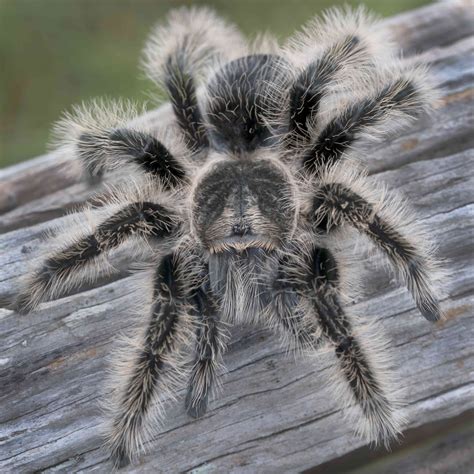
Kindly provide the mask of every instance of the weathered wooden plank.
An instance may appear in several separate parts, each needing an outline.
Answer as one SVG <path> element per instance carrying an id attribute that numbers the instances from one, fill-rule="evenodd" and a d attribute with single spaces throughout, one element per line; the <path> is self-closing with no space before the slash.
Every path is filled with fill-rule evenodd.
<path id="1" fill-rule="evenodd" d="M 440 46 L 446 46 L 474 34 L 474 13 L 471 0 L 449 0 L 435 3 L 419 9 L 400 14 L 390 19 L 386 20 L 386 24 L 392 29 L 403 51 L 408 55 L 425 51 Z"/>
<path id="2" fill-rule="evenodd" d="M 420 317 L 406 291 L 398 287 L 378 264 L 378 257 L 366 255 L 360 265 L 366 270 L 367 295 L 354 302 L 354 310 L 370 319 L 376 319 L 393 344 L 395 364 L 402 368 L 408 404 L 404 410 L 411 429 L 456 417 L 474 408 L 473 300 L 474 156 L 472 149 L 472 38 L 466 38 L 472 31 L 465 22 L 469 9 L 466 3 L 454 2 L 435 5 L 388 20 L 403 35 L 405 41 L 430 59 L 443 88 L 443 105 L 434 121 L 416 125 L 401 136 L 367 153 L 366 161 L 372 174 L 404 193 L 413 202 L 421 218 L 430 226 L 451 269 L 443 302 L 449 320 L 431 327 Z M 110 468 L 98 434 L 100 416 L 96 404 L 101 395 L 107 355 L 121 332 L 131 332 L 135 323 L 131 316 L 139 294 L 132 290 L 134 277 L 119 272 L 114 282 L 101 281 L 99 286 L 46 304 L 30 316 L 20 316 L 7 309 L 0 309 L 0 332 L 3 344 L 0 350 L 0 472 L 21 472 L 44 470 L 48 472 L 108 472 Z M 348 455 L 364 445 L 342 421 L 342 413 L 324 384 L 331 360 L 329 353 L 302 360 L 286 356 L 277 339 L 267 331 L 236 327 L 226 360 L 228 371 L 221 396 L 212 402 L 208 414 L 198 421 L 185 416 L 182 404 L 171 406 L 169 420 L 161 434 L 149 444 L 150 454 L 142 457 L 138 466 L 130 467 L 128 472 L 296 472 Z M 58 153 L 0 171 L 1 198 L 0 237 L 0 299 L 10 297 L 32 257 L 48 246 L 41 234 L 55 222 L 66 219 L 63 209 L 80 203 L 93 192 L 75 179 L 64 179 L 65 168 L 72 166 L 69 158 Z M 166 108 L 148 116 L 153 128 L 169 118 Z M 124 268 L 123 252 L 115 256 L 120 271 Z M 46 183 L 48 188 L 30 189 L 31 182 Z"/>
<path id="3" fill-rule="evenodd" d="M 474 452 L 472 448 L 474 444 L 474 416 L 467 416 L 466 422 L 457 426 L 447 433 L 440 436 L 437 432 L 428 442 L 417 444 L 411 449 L 369 465 L 354 471 L 354 474 L 369 474 L 383 472 L 387 474 L 411 473 L 416 474 L 434 473 L 453 474 L 471 474 L 474 466 Z"/>
<path id="4" fill-rule="evenodd" d="M 379 473 L 390 474 L 408 473 L 413 474 L 430 474 L 434 473 L 453 474 L 471 474 L 474 463 L 474 453 L 472 449 L 474 432 L 474 411 L 467 411 L 458 417 L 425 424 L 417 428 L 409 430 L 404 434 L 404 443 L 399 446 L 395 446 L 390 453 L 372 450 L 366 447 L 359 449 L 351 454 L 307 470 L 303 474 L 347 473 L 356 474 L 375 474 Z"/>

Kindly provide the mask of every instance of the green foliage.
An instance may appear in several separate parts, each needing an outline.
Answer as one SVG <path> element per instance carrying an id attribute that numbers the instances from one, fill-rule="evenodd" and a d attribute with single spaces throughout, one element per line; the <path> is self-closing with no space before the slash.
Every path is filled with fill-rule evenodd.
<path id="1" fill-rule="evenodd" d="M 283 38 L 319 11 L 332 5 L 344 3 L 355 5 L 360 2 L 349 2 L 322 0 L 216 0 L 205 1 L 155 0 L 0 0 L 0 62 L 2 69 L 0 76 L 0 166 L 5 166 L 37 155 L 45 151 L 51 125 L 70 105 L 96 96 L 127 97 L 145 102 L 153 90 L 152 84 L 144 79 L 138 68 L 140 50 L 152 25 L 166 14 L 169 9 L 183 5 L 209 5 L 217 9 L 221 14 L 237 23 L 244 32 L 251 35 L 263 29 L 271 31 Z M 424 4 L 427 0 L 365 1 L 367 6 L 382 15 L 388 15 Z"/>

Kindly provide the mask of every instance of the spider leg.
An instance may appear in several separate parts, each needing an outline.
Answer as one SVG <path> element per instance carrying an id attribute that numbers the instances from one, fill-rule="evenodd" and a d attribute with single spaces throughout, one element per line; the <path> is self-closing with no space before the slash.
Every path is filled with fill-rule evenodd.
<path id="1" fill-rule="evenodd" d="M 216 62 L 223 59 L 227 60 L 241 51 L 243 46 L 242 37 L 232 25 L 228 25 L 210 10 L 203 8 L 192 8 L 190 9 L 179 9 L 170 13 L 166 23 L 157 25 L 149 38 L 144 51 L 144 67 L 149 77 L 165 89 L 169 95 L 175 116 L 189 146 L 192 150 L 199 151 L 207 148 L 209 144 L 202 112 L 198 100 L 196 75 L 214 66 Z"/>
<path id="2" fill-rule="evenodd" d="M 370 85 L 374 92 L 342 105 L 316 135 L 314 139 L 303 153 L 302 162 L 303 169 L 310 174 L 317 174 L 329 166 L 335 164 L 352 146 L 358 139 L 364 136 L 371 139 L 377 139 L 395 131 L 406 125 L 429 109 L 434 100 L 434 91 L 425 85 L 429 83 L 424 70 L 419 69 L 394 70 L 391 74 L 386 72 L 387 79 L 380 78 L 381 85 Z"/>
<path id="3" fill-rule="evenodd" d="M 388 371 L 376 353 L 374 361 L 369 360 L 358 339 L 350 317 L 344 312 L 340 300 L 342 281 L 339 268 L 335 259 L 329 249 L 312 247 L 295 246 L 289 259 L 281 263 L 278 277 L 272 291 L 271 315 L 276 323 L 290 336 L 298 349 L 303 349 L 307 352 L 314 352 L 323 341 L 329 341 L 334 348 L 340 369 L 335 377 L 337 382 L 341 371 L 343 376 L 342 385 L 336 388 L 336 394 L 349 406 L 353 400 L 361 407 L 366 421 L 359 428 L 360 433 L 377 442 L 382 441 L 387 443 L 398 435 L 400 420 L 396 411 L 397 401 L 384 378 Z M 298 306 L 294 299 L 299 299 L 303 306 Z"/>
<path id="4" fill-rule="evenodd" d="M 436 321 L 440 319 L 441 313 L 436 293 L 435 279 L 439 278 L 439 268 L 433 253 L 433 249 L 428 236 L 424 234 L 423 229 L 412 222 L 412 218 L 405 210 L 403 204 L 387 195 L 374 196 L 374 191 L 368 192 L 371 185 L 362 178 L 349 177 L 342 182 L 337 182 L 338 173 L 331 174 L 336 179 L 332 181 L 330 173 L 327 179 L 323 179 L 315 193 L 312 204 L 312 219 L 317 229 L 328 232 L 346 223 L 351 225 L 364 234 L 380 249 L 386 254 L 412 294 L 421 313 L 428 321 Z M 341 173 L 338 178 L 345 178 Z"/>
<path id="5" fill-rule="evenodd" d="M 198 102 L 196 81 L 190 67 L 186 62 L 187 53 L 184 44 L 183 49 L 174 57 L 170 57 L 166 67 L 166 75 L 164 83 L 170 99 L 177 122 L 184 135 L 186 142 L 193 151 L 200 151 L 207 148 L 209 144 L 207 134 L 201 109 Z"/>
<path id="6" fill-rule="evenodd" d="M 298 74 L 288 92 L 289 111 L 289 131 L 286 141 L 290 148 L 300 148 L 308 145 L 311 140 L 311 127 L 318 114 L 323 97 L 330 93 L 330 89 L 340 73 L 362 56 L 360 40 L 356 36 L 348 35 L 331 45 L 315 60 L 310 63 Z"/>
<path id="7" fill-rule="evenodd" d="M 212 298 L 209 288 L 200 288 L 193 297 L 194 304 L 198 321 L 196 328 L 196 354 L 189 381 L 187 394 L 185 402 L 186 408 L 189 415 L 195 418 L 202 416 L 207 410 L 208 399 L 211 392 L 215 387 L 218 381 L 218 371 L 220 366 L 222 354 L 226 346 L 227 335 L 218 316 L 216 305 Z"/>
<path id="8" fill-rule="evenodd" d="M 381 29 L 377 21 L 360 8 L 355 10 L 347 9 L 330 9 L 321 19 L 315 18 L 300 32 L 290 39 L 283 50 L 283 56 L 293 67 L 293 80 L 286 92 L 287 115 L 289 119 L 289 130 L 285 140 L 290 149 L 304 149 L 308 147 L 321 120 L 319 116 L 322 101 L 333 94 L 348 90 L 352 92 L 360 87 L 364 74 L 372 74 L 375 61 L 390 56 L 393 52 L 388 32 Z"/>
<path id="9" fill-rule="evenodd" d="M 185 171 L 183 166 L 163 143 L 153 136 L 147 133 L 125 128 L 119 128 L 114 130 L 105 132 L 105 140 L 99 140 L 96 134 L 84 132 L 78 139 L 77 148 L 79 156 L 91 176 L 101 176 L 107 167 L 111 168 L 117 165 L 111 161 L 126 160 L 138 166 L 140 170 L 157 178 L 167 188 L 172 188 L 182 183 L 185 178 Z M 107 160 L 107 155 L 112 157 Z M 101 157 L 106 158 L 101 161 Z"/>
<path id="10" fill-rule="evenodd" d="M 267 318 L 272 326 L 278 327 L 284 338 L 298 349 L 304 350 L 313 349 L 321 343 L 321 332 L 314 315 L 314 311 L 309 302 L 307 284 L 309 270 L 307 262 L 294 258 L 299 253 L 295 251 L 293 255 L 286 254 L 279 259 L 277 270 L 277 275 L 270 288 L 270 297 L 268 303 L 268 314 Z"/>
<path id="11" fill-rule="evenodd" d="M 154 280 L 154 300 L 147 329 L 140 340 L 131 344 L 131 353 L 118 353 L 119 361 L 118 381 L 112 381 L 113 397 L 109 406 L 111 424 L 107 434 L 107 443 L 110 449 L 113 462 L 118 468 L 128 464 L 141 448 L 145 436 L 158 427 L 162 418 L 164 401 L 185 384 L 185 355 L 191 345 L 193 329 L 192 319 L 187 312 L 186 295 L 180 280 L 179 262 L 173 253 L 163 258 L 156 272 Z"/>
<path id="12" fill-rule="evenodd" d="M 186 176 L 183 160 L 189 153 L 180 136 L 169 129 L 153 133 L 132 125 L 133 120 L 138 120 L 139 112 L 133 104 L 122 101 L 114 101 L 96 100 L 89 104 L 74 107 L 72 113 L 66 113 L 53 129 L 55 146 L 68 148 L 80 161 L 91 181 L 100 180 L 105 171 L 120 168 L 129 163 L 141 172 L 160 180 L 164 188 L 173 188 L 182 183 Z"/>
<path id="13" fill-rule="evenodd" d="M 375 361 L 369 360 L 357 337 L 350 317 L 344 312 L 339 297 L 339 290 L 338 286 L 339 272 L 335 259 L 327 249 L 315 248 L 313 255 L 313 263 L 312 282 L 313 294 L 312 301 L 317 319 L 324 335 L 334 347 L 339 362 L 339 366 L 348 385 L 353 398 L 361 408 L 367 422 L 358 429 L 376 443 L 383 442 L 388 445 L 389 441 L 397 438 L 400 431 L 400 421 L 397 417 L 396 410 L 396 401 L 392 400 L 393 394 L 384 383 L 387 367 L 380 366 L 380 361 L 376 366 Z M 344 396 L 344 389 L 339 395 Z"/>
<path id="14" fill-rule="evenodd" d="M 119 246 L 132 237 L 146 239 L 156 238 L 160 239 L 171 236 L 176 227 L 176 216 L 166 208 L 155 202 L 142 201 L 129 203 L 97 225 L 93 231 L 87 235 L 82 235 L 74 239 L 72 243 L 46 257 L 39 268 L 28 276 L 15 300 L 14 307 L 19 313 L 27 313 L 33 310 L 40 302 L 57 297 L 82 281 L 94 281 L 100 265 L 99 258 Z"/>

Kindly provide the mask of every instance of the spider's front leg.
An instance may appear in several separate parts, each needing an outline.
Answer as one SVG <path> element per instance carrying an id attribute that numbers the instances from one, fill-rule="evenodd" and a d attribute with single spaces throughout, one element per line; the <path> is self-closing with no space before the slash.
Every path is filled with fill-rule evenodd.
<path id="1" fill-rule="evenodd" d="M 311 268 L 306 259 L 301 257 L 298 249 L 292 249 L 292 252 L 287 250 L 283 255 L 279 256 L 276 277 L 271 283 L 267 308 L 268 312 L 266 316 L 271 326 L 277 328 L 289 345 L 299 350 L 314 350 L 321 342 L 322 332 L 314 316 L 314 311 L 308 296 L 308 282 Z"/>
<path id="2" fill-rule="evenodd" d="M 382 192 L 377 193 L 372 184 L 365 180 L 340 169 L 335 168 L 322 178 L 315 192 L 312 204 L 311 218 L 316 230 L 330 232 L 344 224 L 349 224 L 368 237 L 380 249 L 387 255 L 398 273 L 404 280 L 423 316 L 430 321 L 438 321 L 442 316 L 438 301 L 435 281 L 441 277 L 439 265 L 434 255 L 434 247 L 422 227 L 414 223 L 414 217 L 409 215 L 403 204 L 393 197 Z"/>
<path id="3" fill-rule="evenodd" d="M 358 426 L 358 432 L 377 444 L 382 441 L 387 447 L 391 440 L 397 438 L 400 432 L 400 426 L 401 420 L 396 410 L 397 402 L 394 398 L 394 394 L 384 382 L 388 375 L 388 368 L 381 365 L 381 361 L 376 365 L 375 360 L 371 360 L 358 339 L 350 317 L 342 307 L 339 296 L 339 270 L 335 259 L 327 249 L 315 248 L 313 252 L 312 286 L 313 292 L 312 302 L 314 307 L 317 320 L 325 336 L 334 347 L 341 371 L 349 389 L 349 393 L 361 408 L 366 421 Z M 339 395 L 344 397 L 347 391 L 343 390 Z"/>
<path id="4" fill-rule="evenodd" d="M 157 202 L 143 201 L 129 203 L 98 224 L 91 233 L 73 238 L 71 243 L 58 250 L 46 257 L 38 269 L 31 274 L 27 275 L 14 302 L 14 308 L 21 313 L 27 313 L 31 311 L 41 302 L 58 296 L 65 293 L 82 282 L 93 282 L 104 266 L 103 257 L 112 250 L 118 247 L 130 238 L 141 238 L 147 240 L 156 238 L 161 239 L 171 236 L 177 229 L 178 225 L 177 217 L 173 212 Z"/>
<path id="5" fill-rule="evenodd" d="M 154 291 L 154 300 L 151 308 L 149 322 L 144 334 L 130 345 L 131 353 L 117 353 L 118 363 L 117 380 L 113 381 L 113 396 L 110 405 L 106 407 L 110 413 L 111 422 L 107 434 L 107 441 L 114 464 L 119 467 L 126 466 L 142 447 L 145 436 L 159 427 L 163 412 L 163 403 L 185 384 L 186 366 L 186 355 L 192 342 L 194 329 L 193 319 L 189 312 L 186 284 L 182 280 L 182 264 L 176 254 L 170 254 L 163 258 L 156 272 L 153 283 Z"/>
<path id="6" fill-rule="evenodd" d="M 339 380 L 342 373 L 342 386 L 338 386 L 335 394 L 348 406 L 355 402 L 361 407 L 365 421 L 359 425 L 358 431 L 370 441 L 387 443 L 398 436 L 400 429 L 400 419 L 396 411 L 397 403 L 393 393 L 386 382 L 388 371 L 387 367 L 382 367 L 381 361 L 371 361 L 362 347 L 350 318 L 344 311 L 340 302 L 340 272 L 336 260 L 327 249 L 315 247 L 309 248 L 302 247 L 293 251 L 296 258 L 290 258 L 281 265 L 277 281 L 272 290 L 272 300 L 271 309 L 273 318 L 291 338 L 298 348 L 310 353 L 315 351 L 324 341 L 329 342 L 334 348 L 339 368 L 335 376 Z"/>
<path id="7" fill-rule="evenodd" d="M 197 321 L 196 326 L 196 345 L 195 350 L 196 354 L 188 385 L 188 390 L 185 403 L 188 414 L 195 418 L 202 416 L 207 410 L 208 399 L 211 392 L 218 387 L 218 374 L 221 364 L 222 355 L 225 350 L 228 336 L 218 314 L 218 308 L 210 289 L 207 281 L 203 286 L 196 291 L 191 300 L 194 307 Z"/>

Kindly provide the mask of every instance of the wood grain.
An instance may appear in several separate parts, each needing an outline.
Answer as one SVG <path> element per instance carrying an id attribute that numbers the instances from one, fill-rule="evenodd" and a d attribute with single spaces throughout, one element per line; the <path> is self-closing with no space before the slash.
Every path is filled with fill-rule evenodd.
<path id="1" fill-rule="evenodd" d="M 407 392 L 407 430 L 415 430 L 461 417 L 474 408 L 473 241 L 474 234 L 473 72 L 474 50 L 472 12 L 469 2 L 442 2 L 388 20 L 408 54 L 419 52 L 431 62 L 442 89 L 442 105 L 433 119 L 418 123 L 391 141 L 365 151 L 366 162 L 373 175 L 405 194 L 431 229 L 450 268 L 443 305 L 448 315 L 447 321 L 432 326 L 422 319 L 405 289 L 399 288 L 372 256 L 360 260 L 366 272 L 367 295 L 354 303 L 354 308 L 365 317 L 378 320 L 391 341 Z M 134 324 L 132 314 L 137 295 L 131 288 L 132 277 L 126 272 L 124 254 L 117 254 L 118 275 L 95 286 L 43 305 L 30 316 L 20 316 L 7 308 L 7 301 L 15 291 L 18 277 L 27 271 L 29 261 L 48 245 L 42 234 L 54 223 L 69 218 L 64 214 L 91 196 L 93 191 L 71 174 L 74 163 L 61 152 L 55 152 L 0 171 L 0 300 L 0 331 L 2 343 L 0 350 L 0 472 L 108 472 L 112 469 L 100 444 L 98 400 L 101 396 L 107 356 L 121 332 L 129 333 Z M 330 466 L 343 456 L 347 460 L 365 445 L 343 421 L 341 410 L 324 384 L 330 361 L 327 355 L 297 361 L 283 352 L 277 339 L 267 331 L 238 327 L 233 332 L 233 339 L 225 359 L 228 370 L 221 396 L 210 404 L 209 412 L 199 421 L 186 417 L 182 403 L 171 406 L 165 430 L 149 444 L 149 453 L 126 472 L 277 472 L 298 472 L 320 465 Z M 406 471 L 418 459 L 411 451 L 399 460 L 387 460 L 387 472 L 419 472 L 454 472 L 446 461 L 450 449 L 425 449 L 434 470 Z M 462 431 L 448 439 L 466 467 L 474 460 L 467 447 L 473 431 Z M 161 126 L 169 117 L 168 106 L 145 117 L 151 128 Z"/>

